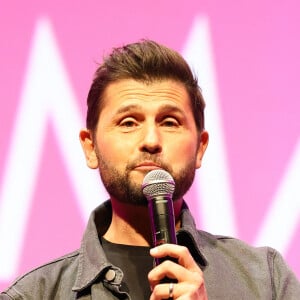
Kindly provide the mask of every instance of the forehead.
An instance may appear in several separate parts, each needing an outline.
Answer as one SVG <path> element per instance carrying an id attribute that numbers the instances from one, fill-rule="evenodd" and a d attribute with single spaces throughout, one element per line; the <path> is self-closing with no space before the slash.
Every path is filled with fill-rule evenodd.
<path id="1" fill-rule="evenodd" d="M 185 108 L 190 109 L 190 99 L 184 84 L 178 81 L 168 79 L 164 80 L 145 82 L 137 81 L 133 79 L 124 79 L 109 84 L 104 91 L 102 99 L 102 109 L 118 107 L 136 102 L 138 104 L 146 104 L 150 103 L 154 105 L 161 102 L 182 106 L 189 106 Z"/>

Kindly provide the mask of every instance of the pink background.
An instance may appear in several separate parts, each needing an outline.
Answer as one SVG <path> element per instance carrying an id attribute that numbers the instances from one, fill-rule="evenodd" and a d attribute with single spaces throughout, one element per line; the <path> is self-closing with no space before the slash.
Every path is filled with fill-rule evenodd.
<path id="1" fill-rule="evenodd" d="M 1 3 L 0 16 L 0 96 L 1 100 L 0 189 L 0 291 L 17 276 L 44 262 L 78 248 L 89 212 L 105 199 L 97 175 L 86 167 L 78 140 L 79 128 L 84 125 L 86 97 L 97 61 L 114 46 L 144 38 L 151 38 L 178 50 L 189 60 L 198 75 L 207 103 L 207 130 L 212 134 L 207 157 L 187 198 L 200 227 L 213 233 L 234 235 L 253 245 L 269 245 L 278 249 L 300 279 L 300 186 L 300 121 L 300 58 L 300 4 L 296 1 L 231 1 L 201 0 L 184 2 L 167 0 L 137 1 L 12 1 Z"/>

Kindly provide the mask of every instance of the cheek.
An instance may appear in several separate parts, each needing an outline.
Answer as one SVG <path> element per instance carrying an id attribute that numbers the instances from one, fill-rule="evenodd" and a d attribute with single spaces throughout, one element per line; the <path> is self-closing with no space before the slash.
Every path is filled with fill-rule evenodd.
<path id="1" fill-rule="evenodd" d="M 101 143 L 100 140 L 98 144 L 98 149 L 99 153 L 106 162 L 108 162 L 113 163 L 117 165 L 123 162 L 125 163 L 128 158 L 128 154 L 129 146 L 127 141 L 123 139 L 115 139 L 104 137 L 101 139 Z"/>
<path id="2" fill-rule="evenodd" d="M 195 159 L 197 152 L 197 148 L 196 137 L 194 141 L 192 140 L 194 139 L 176 139 L 176 137 L 170 146 L 169 152 L 168 156 L 169 155 L 175 159 L 177 159 L 178 162 Z"/>

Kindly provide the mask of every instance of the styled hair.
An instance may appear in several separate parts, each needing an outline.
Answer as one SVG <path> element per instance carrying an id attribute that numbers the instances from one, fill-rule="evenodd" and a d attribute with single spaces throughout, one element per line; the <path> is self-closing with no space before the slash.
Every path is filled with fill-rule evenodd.
<path id="1" fill-rule="evenodd" d="M 88 110 L 87 108 L 86 127 L 93 132 L 95 132 L 102 107 L 103 100 L 102 99 L 105 90 L 109 84 L 124 79 L 133 79 L 140 82 L 149 83 L 156 81 L 171 79 L 182 83 L 185 87 L 189 95 L 194 118 L 197 128 L 201 132 L 204 128 L 204 114 L 205 102 L 198 84 L 197 78 L 193 74 L 188 64 L 178 52 L 150 40 L 142 40 L 138 42 L 126 45 L 118 48 L 114 48 L 108 56 L 104 57 L 103 62 L 97 69 L 88 95 L 87 102 Z"/>

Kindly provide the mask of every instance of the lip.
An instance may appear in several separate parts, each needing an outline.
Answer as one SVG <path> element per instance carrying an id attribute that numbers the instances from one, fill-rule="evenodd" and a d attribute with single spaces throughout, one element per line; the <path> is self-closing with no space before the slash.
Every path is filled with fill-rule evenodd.
<path id="1" fill-rule="evenodd" d="M 161 169 L 161 167 L 159 165 L 152 162 L 143 162 L 141 163 L 137 165 L 136 165 L 134 169 L 139 170 L 148 170 Z"/>

